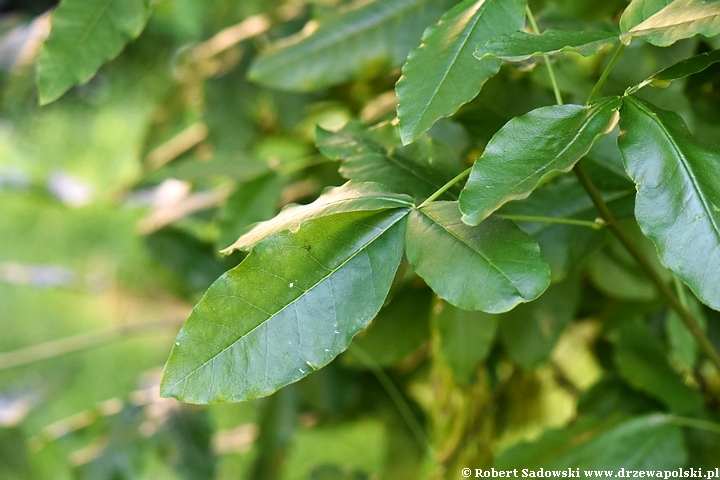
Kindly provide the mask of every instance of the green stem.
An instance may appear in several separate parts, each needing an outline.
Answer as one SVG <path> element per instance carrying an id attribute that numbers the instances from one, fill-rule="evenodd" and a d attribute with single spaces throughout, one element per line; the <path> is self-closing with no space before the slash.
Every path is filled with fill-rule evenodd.
<path id="1" fill-rule="evenodd" d="M 416 418 L 402 394 L 382 368 L 367 352 L 355 343 L 350 343 L 348 350 L 372 372 L 387 392 L 393 402 L 414 436 L 419 445 L 425 452 L 429 460 L 433 462 L 433 455 L 429 441 L 420 423 Z"/>
<path id="2" fill-rule="evenodd" d="M 443 186 L 423 202 L 421 204 L 418 208 L 422 208 L 428 204 L 434 201 L 438 198 L 450 188 L 455 184 L 471 173 L 472 167 L 470 167 L 452 179 Z"/>
<path id="3" fill-rule="evenodd" d="M 625 47 L 625 45 L 621 43 L 615 52 L 610 62 L 593 88 L 588 98 L 587 102 L 590 102 L 592 99 L 601 89 L 614 66 Z"/>
<path id="4" fill-rule="evenodd" d="M 563 101 L 560 92 L 556 79 L 553 68 L 548 55 L 543 53 L 543 58 L 548 71 L 548 72 L 553 89 L 556 101 L 558 105 L 563 105 Z M 539 35 L 540 33 L 534 17 L 529 7 L 530 6 L 526 6 L 526 13 L 532 29 L 535 34 Z"/>
<path id="5" fill-rule="evenodd" d="M 720 424 L 704 420 L 682 417 L 678 417 L 671 414 L 671 423 L 676 424 L 674 425 L 709 431 L 720 434 Z"/>
<path id="6" fill-rule="evenodd" d="M 578 220 L 559 217 L 531 216 L 532 215 L 508 215 L 498 214 L 497 217 L 503 218 L 515 221 L 542 222 L 547 223 L 552 223 L 586 227 L 598 230 L 604 227 L 604 223 Z"/>
<path id="7" fill-rule="evenodd" d="M 613 234 L 623 245 L 638 263 L 658 289 L 660 293 L 667 301 L 672 309 L 676 311 L 695 338 L 698 343 L 708 357 L 720 372 L 720 356 L 706 335 L 689 310 L 683 306 L 681 302 L 672 290 L 637 246 L 622 228 L 618 225 L 608 207 L 582 165 L 578 161 L 573 170 L 595 205 L 604 221 Z"/>

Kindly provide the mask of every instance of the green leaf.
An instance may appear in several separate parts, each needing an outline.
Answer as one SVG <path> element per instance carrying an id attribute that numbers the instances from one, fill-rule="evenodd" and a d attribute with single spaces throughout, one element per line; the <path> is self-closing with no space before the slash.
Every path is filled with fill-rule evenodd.
<path id="1" fill-rule="evenodd" d="M 525 115 L 512 119 L 492 137 L 481 157 L 475 161 L 469 179 L 460 196 L 460 208 L 463 213 L 463 221 L 470 225 L 476 225 L 506 202 L 527 197 L 536 187 L 558 173 L 569 171 L 590 149 L 598 137 L 611 131 L 617 122 L 617 111 L 621 104 L 618 98 L 607 98 L 592 106 L 560 105 L 538 108 Z"/>
<path id="2" fill-rule="evenodd" d="M 478 61 L 472 56 L 476 45 L 483 44 L 490 38 L 522 29 L 524 25 L 526 0 L 465 0 L 443 15 L 438 24 L 428 27 L 423 36 L 421 45 L 410 52 L 407 61 L 402 70 L 402 75 L 396 86 L 398 102 L 398 115 L 403 145 L 411 143 L 423 132 L 431 127 L 438 119 L 452 115 L 462 105 L 473 99 L 480 91 L 485 81 L 497 73 L 500 67 L 500 61 L 490 58 Z"/>
<path id="3" fill-rule="evenodd" d="M 662 88 L 666 88 L 672 81 L 692 75 L 703 71 L 715 63 L 720 62 L 720 50 L 714 50 L 685 59 L 659 71 L 637 85 L 629 89 L 627 93 L 628 95 L 633 93 L 647 85 Z"/>
<path id="4" fill-rule="evenodd" d="M 539 35 L 535 35 L 522 32 L 516 32 L 510 35 L 504 35 L 490 39 L 486 44 L 478 46 L 474 56 L 480 59 L 484 59 L 488 56 L 494 56 L 506 61 L 515 62 L 525 60 L 535 55 L 550 54 L 561 52 L 575 52 L 587 57 L 595 54 L 605 47 L 614 43 L 618 40 L 618 36 L 610 32 L 596 31 L 580 31 L 554 30 L 550 29 Z"/>
<path id="5" fill-rule="evenodd" d="M 686 466 L 687 455 L 681 429 L 672 423 L 672 416 L 660 414 L 651 414 L 626 421 L 608 429 L 607 425 L 600 424 L 594 419 L 585 419 L 567 428 L 548 431 L 535 442 L 516 445 L 500 453 L 495 462 L 495 468 L 504 470 L 516 468 L 535 469 L 539 468 L 560 470 L 571 468 L 574 474 L 576 468 L 614 471 L 609 476 L 613 476 L 620 469 L 671 470 Z M 603 476 L 603 472 L 597 472 L 599 476 Z"/>
<path id="6" fill-rule="evenodd" d="M 681 117 L 675 113 L 662 110 L 630 96 L 625 100 L 621 113 L 621 133 L 618 142 L 627 171 L 637 186 L 635 211 L 637 220 L 642 230 L 655 244 L 660 260 L 691 288 L 698 299 L 715 309 L 720 309 L 720 190 L 716 181 L 720 176 L 720 149 L 704 144 L 693 137 Z"/>
<path id="7" fill-rule="evenodd" d="M 699 348 L 697 342 L 692 334 L 685 325 L 675 310 L 670 310 L 667 315 L 666 322 L 666 333 L 669 344 L 671 348 L 671 355 L 675 362 L 688 371 L 693 371 L 697 362 Z M 689 309 L 700 326 L 705 331 L 707 322 L 700 303 L 696 301 L 694 297 L 689 297 L 687 301 Z"/>
<path id="8" fill-rule="evenodd" d="M 48 104 L 61 96 L 72 86 L 86 82 L 92 77 L 102 64 L 118 55 L 128 41 L 137 37 L 142 31 L 149 15 L 149 5 L 147 0 L 63 0 L 53 14 L 51 32 L 38 57 L 37 76 L 40 104 Z"/>
<path id="9" fill-rule="evenodd" d="M 465 384 L 472 384 L 473 376 L 479 364 L 486 359 L 494 342 L 498 325 L 498 316 L 477 311 L 468 311 L 457 308 L 440 300 L 435 308 L 436 314 L 432 318 L 439 335 L 439 351 L 441 356 L 449 365 L 458 381 Z"/>
<path id="10" fill-rule="evenodd" d="M 270 220 L 258 224 L 248 232 L 244 234 L 222 253 L 228 254 L 235 250 L 249 250 L 260 241 L 274 233 L 285 229 L 296 230 L 305 222 L 309 220 L 338 213 L 360 211 L 374 211 L 402 207 L 408 207 L 412 206 L 412 200 L 407 196 L 390 192 L 380 184 L 368 182 L 358 182 L 350 181 L 340 187 L 326 189 L 318 199 L 308 205 L 291 205 L 286 207 L 276 216 Z"/>
<path id="11" fill-rule="evenodd" d="M 241 233 L 254 223 L 268 220 L 278 211 L 283 181 L 275 172 L 269 172 L 239 185 L 237 189 L 228 199 L 222 211 L 220 218 L 220 231 L 217 243 L 220 247 L 225 247 L 237 240 Z"/>
<path id="12" fill-rule="evenodd" d="M 697 391 L 687 386 L 679 375 L 669 366 L 664 346 L 645 325 L 637 322 L 627 322 L 621 327 L 619 337 L 616 344 L 614 360 L 620 374 L 631 386 L 658 399 L 672 411 L 680 414 L 692 412 L 702 407 L 703 403 L 703 396 Z"/>
<path id="13" fill-rule="evenodd" d="M 457 307 L 468 310 L 480 310 L 491 313 L 508 311 L 520 303 L 535 299 L 548 287 L 550 279 L 549 267 L 541 255 L 538 245 L 512 222 L 498 218 L 490 218 L 478 226 L 470 227 L 462 222 L 456 202 L 433 202 L 425 207 L 413 210 L 408 221 L 406 245 L 406 255 L 415 272 L 441 297 Z"/>
<path id="14" fill-rule="evenodd" d="M 353 78 L 364 76 L 401 65 L 411 48 L 417 44 L 425 27 L 435 21 L 454 3 L 449 0 L 384 0 L 373 2 L 356 2 L 348 8 L 340 10 L 315 29 L 307 29 L 278 43 L 256 58 L 249 72 L 249 78 L 266 86 L 289 90 L 309 91 L 344 82 Z"/>
<path id="15" fill-rule="evenodd" d="M 714 0 L 674 0 L 664 8 L 642 22 L 636 25 L 620 37 L 623 43 L 628 44 L 635 38 L 641 38 L 651 44 L 664 47 L 672 44 L 679 40 L 699 35 L 710 37 L 720 34 L 720 3 Z"/>
<path id="16" fill-rule="evenodd" d="M 673 0 L 632 0 L 621 16 L 620 23 L 621 32 L 625 33 L 637 25 L 643 22 L 673 2 Z"/>
<path id="17" fill-rule="evenodd" d="M 404 155 L 392 148 L 386 147 L 379 136 L 384 136 L 387 132 L 376 129 L 369 130 L 358 122 L 351 122 L 338 132 L 330 132 L 318 127 L 316 131 L 316 142 L 319 150 L 328 158 L 343 161 L 339 171 L 346 178 L 363 181 L 379 182 L 387 186 L 391 191 L 409 193 L 420 203 L 439 189 L 455 176 L 454 172 L 441 167 L 439 163 Z M 457 200 L 457 190 L 451 189 L 446 196 Z"/>
<path id="18" fill-rule="evenodd" d="M 161 387 L 162 395 L 193 403 L 239 401 L 266 396 L 324 366 L 348 347 L 352 338 L 368 324 L 380 309 L 388 292 L 402 256 L 405 221 L 408 209 L 401 208 L 383 212 L 355 212 L 323 217 L 306 223 L 296 232 L 280 231 L 257 245 L 243 262 L 216 281 L 197 305 L 179 333 L 167 363 Z"/>
<path id="19" fill-rule="evenodd" d="M 580 297 L 579 284 L 576 278 L 572 278 L 550 286 L 542 296 L 533 302 L 521 305 L 501 317 L 500 324 L 499 336 L 510 358 L 524 368 L 531 369 L 536 367 L 547 360 L 565 328 L 574 318 L 579 302 Z"/>

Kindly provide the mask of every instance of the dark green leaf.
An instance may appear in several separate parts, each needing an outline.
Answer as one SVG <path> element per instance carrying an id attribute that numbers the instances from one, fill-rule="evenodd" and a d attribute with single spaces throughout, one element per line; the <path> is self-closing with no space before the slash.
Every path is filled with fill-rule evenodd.
<path id="1" fill-rule="evenodd" d="M 598 137 L 611 131 L 617 122 L 620 101 L 616 98 L 609 98 L 589 107 L 574 105 L 561 105 L 539 108 L 525 115 L 511 120 L 490 140 L 482 156 L 475 161 L 468 181 L 460 196 L 460 208 L 463 213 L 463 221 L 471 225 L 476 225 L 506 202 L 527 197 L 538 185 L 560 172 L 567 172 L 588 152 Z"/>
<path id="2" fill-rule="evenodd" d="M 285 208 L 276 216 L 270 220 L 258 224 L 251 230 L 240 237 L 234 244 L 227 248 L 222 252 L 230 253 L 235 250 L 248 250 L 265 238 L 272 234 L 285 229 L 296 230 L 307 220 L 343 212 L 364 211 L 374 211 L 386 209 L 412 206 L 412 200 L 406 196 L 390 192 L 380 184 L 368 182 L 358 182 L 350 181 L 340 187 L 327 189 L 317 200 L 307 205 L 292 205 Z"/>
<path id="3" fill-rule="evenodd" d="M 633 387 L 658 399 L 672 411 L 676 413 L 686 413 L 694 411 L 701 407 L 703 403 L 703 397 L 699 392 L 687 386 L 680 377 L 668 364 L 666 353 L 661 341 L 654 337 L 646 326 L 637 322 L 627 322 L 621 328 L 615 351 L 615 363 L 621 376 Z"/>
<path id="4" fill-rule="evenodd" d="M 218 279 L 195 308 L 178 335 L 166 367 L 161 388 L 162 394 L 193 403 L 237 401 L 266 396 L 322 367 L 347 348 L 352 338 L 368 324 L 381 308 L 401 259 L 407 209 L 395 209 L 387 212 L 353 212 L 324 217 L 307 222 L 295 233 L 285 230 L 272 235 L 257 245 L 241 264 Z"/>
<path id="5" fill-rule="evenodd" d="M 539 35 L 534 35 L 523 32 L 517 32 L 510 35 L 504 35 L 490 39 L 486 44 L 478 46 L 475 56 L 481 59 L 491 56 L 497 57 L 507 61 L 516 62 L 525 60 L 535 55 L 563 52 L 575 52 L 587 57 L 595 54 L 605 47 L 618 41 L 618 35 L 609 32 L 595 31 L 548 30 Z"/>
<path id="6" fill-rule="evenodd" d="M 52 102 L 73 86 L 88 81 L 104 62 L 117 56 L 128 41 L 135 38 L 142 32 L 149 14 L 148 0 L 64 0 L 53 14 L 52 21 L 52 30 L 41 51 L 38 59 L 37 74 L 40 103 L 45 104 Z"/>
<path id="7" fill-rule="evenodd" d="M 579 303 L 579 284 L 575 278 L 570 278 L 564 282 L 552 285 L 547 290 L 540 298 L 533 302 L 519 306 L 501 317 L 500 324 L 499 336 L 510 358 L 525 368 L 532 369 L 547 360 L 565 328 L 574 317 Z"/>
<path id="8" fill-rule="evenodd" d="M 396 86 L 398 102 L 398 115 L 403 144 L 408 144 L 415 140 L 419 134 L 431 127 L 438 119 L 452 115 L 462 105 L 473 99 L 479 92 L 485 81 L 497 73 L 500 67 L 499 60 L 489 58 L 478 61 L 472 56 L 476 45 L 483 44 L 490 38 L 520 30 L 524 26 L 526 0 L 465 0 L 443 15 L 438 24 L 428 28 L 423 35 L 421 46 L 410 52 L 401 77 Z"/>
<path id="9" fill-rule="evenodd" d="M 408 223 L 406 245 L 407 258 L 415 271 L 438 295 L 454 305 L 467 310 L 480 310 L 491 313 L 508 311 L 520 303 L 535 299 L 548 287 L 550 279 L 549 268 L 535 242 L 510 221 L 492 217 L 476 227 L 470 227 L 461 221 L 457 202 L 432 202 L 424 208 L 413 210 Z"/>
<path id="10" fill-rule="evenodd" d="M 628 90 L 628 93 L 633 93 L 648 84 L 655 87 L 664 88 L 668 86 L 672 81 L 692 75 L 703 71 L 715 63 L 720 62 L 720 50 L 712 50 L 714 51 L 704 53 L 685 59 L 659 71 L 637 85 Z"/>
<path id="11" fill-rule="evenodd" d="M 720 309 L 720 190 L 716 181 L 720 176 L 720 149 L 706 145 L 694 138 L 679 115 L 660 109 L 630 96 L 625 100 L 621 115 L 621 133 L 618 142 L 628 173 L 637 185 L 635 213 L 641 229 L 655 244 L 661 261 L 689 286 L 700 300 L 715 309 Z"/>
<path id="12" fill-rule="evenodd" d="M 271 87 L 292 90 L 309 91 L 399 66 L 405 59 L 409 51 L 419 42 L 423 30 L 428 24 L 436 21 L 453 3 L 449 0 L 384 0 L 377 2 L 357 2 L 331 16 L 316 29 L 307 29 L 277 44 L 257 57 L 249 72 L 250 79 Z"/>
<path id="13" fill-rule="evenodd" d="M 316 133 L 316 142 L 320 151 L 329 158 L 343 161 L 339 172 L 346 178 L 363 181 L 379 182 L 386 185 L 391 191 L 408 193 L 418 201 L 426 199 L 453 177 L 454 173 L 430 161 L 407 156 L 390 147 L 386 147 L 378 136 L 383 136 L 388 133 L 377 129 L 369 130 L 360 123 L 352 122 L 339 131 L 334 133 L 318 127 Z M 447 195 L 452 198 L 457 198 L 456 190 L 450 190 Z"/>
<path id="14" fill-rule="evenodd" d="M 620 27 L 622 32 L 625 33 L 637 25 L 643 22 L 664 8 L 674 0 L 632 0 L 625 10 L 620 20 Z"/>
<path id="15" fill-rule="evenodd" d="M 720 3 L 714 0 L 674 0 L 661 10 L 630 29 L 619 38 L 628 45 L 634 38 L 641 38 L 649 43 L 659 46 L 668 46 L 679 40 L 692 37 L 696 35 L 703 35 L 707 37 L 712 37 L 720 33 Z"/>
<path id="16" fill-rule="evenodd" d="M 532 469 L 572 469 L 574 474 L 576 468 L 614 471 L 608 476 L 613 476 L 620 469 L 672 470 L 685 466 L 687 455 L 684 445 L 682 432 L 679 427 L 672 424 L 672 416 L 654 414 L 631 419 L 611 428 L 590 418 L 571 427 L 547 432 L 535 442 L 520 444 L 502 452 L 496 460 L 495 467 L 499 469 L 525 468 Z M 596 476 L 603 476 L 602 471 Z"/>
<path id="17" fill-rule="evenodd" d="M 433 318 L 434 323 L 439 335 L 439 350 L 440 354 L 450 366 L 459 382 L 466 384 L 471 384 L 473 380 L 473 375 L 480 363 L 486 359 L 494 342 L 497 330 L 499 316 L 477 311 L 468 311 L 460 309 L 444 302 L 440 301 L 436 306 L 436 313 Z"/>

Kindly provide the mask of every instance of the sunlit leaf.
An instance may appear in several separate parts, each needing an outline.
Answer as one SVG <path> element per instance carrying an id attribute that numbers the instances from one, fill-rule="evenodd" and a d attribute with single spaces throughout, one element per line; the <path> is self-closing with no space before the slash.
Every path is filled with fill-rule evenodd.
<path id="1" fill-rule="evenodd" d="M 407 208 L 381 212 L 355 212 L 323 217 L 306 223 L 296 232 L 280 231 L 258 244 L 241 264 L 218 279 L 195 308 L 178 335 L 166 367 L 161 388 L 163 394 L 193 403 L 237 401 L 266 396 L 324 366 L 346 349 L 353 337 L 368 324 L 381 308 L 401 259 Z"/>
<path id="2" fill-rule="evenodd" d="M 479 45 L 475 53 L 476 57 L 483 59 L 487 56 L 494 56 L 507 61 L 516 62 L 524 60 L 536 55 L 563 52 L 571 52 L 578 53 L 584 56 L 590 56 L 597 53 L 605 47 L 618 41 L 618 36 L 610 32 L 596 31 L 580 31 L 554 30 L 550 29 L 539 35 L 534 35 L 523 32 L 518 32 L 493 38 L 483 45 Z"/>
<path id="3" fill-rule="evenodd" d="M 350 181 L 342 186 L 328 189 L 315 201 L 306 205 L 292 205 L 285 208 L 276 216 L 270 220 L 258 224 L 248 232 L 244 234 L 223 252 L 230 253 L 235 250 L 248 250 L 265 238 L 272 234 L 285 229 L 296 230 L 303 222 L 312 219 L 343 212 L 364 211 L 373 211 L 385 209 L 411 206 L 412 202 L 410 198 L 404 195 L 392 193 L 380 184 L 368 182 L 358 182 Z"/>
<path id="4" fill-rule="evenodd" d="M 655 244 L 661 261 L 689 286 L 700 300 L 715 309 L 720 309 L 720 191 L 717 181 L 720 176 L 720 149 L 705 144 L 694 138 L 679 115 L 660 109 L 630 96 L 625 100 L 621 113 L 621 133 L 618 142 L 628 173 L 637 185 L 635 213 L 641 229 Z"/>
<path id="5" fill-rule="evenodd" d="M 423 208 L 413 210 L 408 221 L 406 253 L 409 261 L 418 275 L 422 277 L 437 294 L 455 306 L 468 310 L 480 310 L 491 313 L 503 312 L 511 309 L 521 302 L 526 302 L 538 297 L 549 285 L 550 276 L 549 267 L 540 253 L 538 245 L 512 222 L 498 218 L 490 218 L 474 228 L 464 224 L 461 220 L 457 202 L 433 202 Z"/>
<path id="6" fill-rule="evenodd" d="M 522 29 L 524 25 L 526 0 L 465 0 L 443 15 L 438 24 L 429 27 L 423 35 L 422 44 L 410 53 L 396 87 L 398 102 L 398 115 L 403 144 L 408 144 L 415 140 L 419 134 L 431 127 L 438 119 L 452 115 L 462 105 L 473 99 L 479 92 L 485 81 L 497 73 L 501 63 L 493 57 L 479 61 L 472 56 L 477 44 L 483 44 L 490 38 Z"/>
<path id="7" fill-rule="evenodd" d="M 341 9 L 316 28 L 309 28 L 275 45 L 257 57 L 249 72 L 250 79 L 270 87 L 292 90 L 309 91 L 399 66 L 405 59 L 409 51 L 419 42 L 422 32 L 427 25 L 437 20 L 454 2 L 448 0 L 385 0 L 372 2 L 357 2 L 349 7 Z"/>
<path id="8" fill-rule="evenodd" d="M 52 21 L 52 30 L 41 51 L 38 59 L 37 74 L 40 103 L 45 104 L 52 102 L 73 86 L 88 81 L 96 72 L 102 64 L 118 55 L 128 41 L 135 38 L 142 32 L 149 14 L 149 0 L 64 0 L 53 14 Z"/>
<path id="9" fill-rule="evenodd" d="M 699 35 L 710 37 L 720 34 L 720 3 L 714 0 L 674 0 L 661 10 L 630 29 L 621 35 L 621 39 L 625 44 L 629 43 L 635 38 L 641 38 L 649 43 L 659 46 L 668 46 L 679 40 Z"/>
<path id="10" fill-rule="evenodd" d="M 506 202 L 527 197 L 538 185 L 560 172 L 567 172 L 588 152 L 598 137 L 611 131 L 617 122 L 620 101 L 616 98 L 607 98 L 592 106 L 560 105 L 538 108 L 525 115 L 512 119 L 490 140 L 482 156 L 476 160 L 467 183 L 460 196 L 460 208 L 463 213 L 463 221 L 470 225 L 476 225 Z"/>
<path id="11" fill-rule="evenodd" d="M 637 25 L 643 22 L 670 4 L 674 0 L 632 0 L 624 11 L 619 23 L 622 32 L 625 33 Z"/>

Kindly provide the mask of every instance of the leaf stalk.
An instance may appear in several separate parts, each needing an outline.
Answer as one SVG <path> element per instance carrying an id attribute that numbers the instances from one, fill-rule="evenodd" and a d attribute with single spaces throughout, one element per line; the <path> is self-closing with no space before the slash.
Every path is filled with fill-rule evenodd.
<path id="1" fill-rule="evenodd" d="M 543 58 L 548 71 L 548 72 L 553 89 L 556 101 L 558 105 L 563 105 L 562 97 L 557 82 L 552 65 L 549 58 L 548 54 L 542 54 Z M 526 6 L 526 13 L 530 24 L 533 31 L 536 35 L 540 35 L 540 32 L 529 6 Z"/>
<path id="2" fill-rule="evenodd" d="M 444 185 L 428 198 L 417 207 L 422 208 L 434 201 L 438 198 L 450 188 L 455 184 L 470 174 L 472 167 L 469 168 L 459 174 Z"/>
<path id="3" fill-rule="evenodd" d="M 601 89 L 617 61 L 620 55 L 623 51 L 627 45 L 621 43 L 615 52 L 610 62 L 603 72 L 593 88 L 587 99 L 587 103 L 589 103 Z"/>

